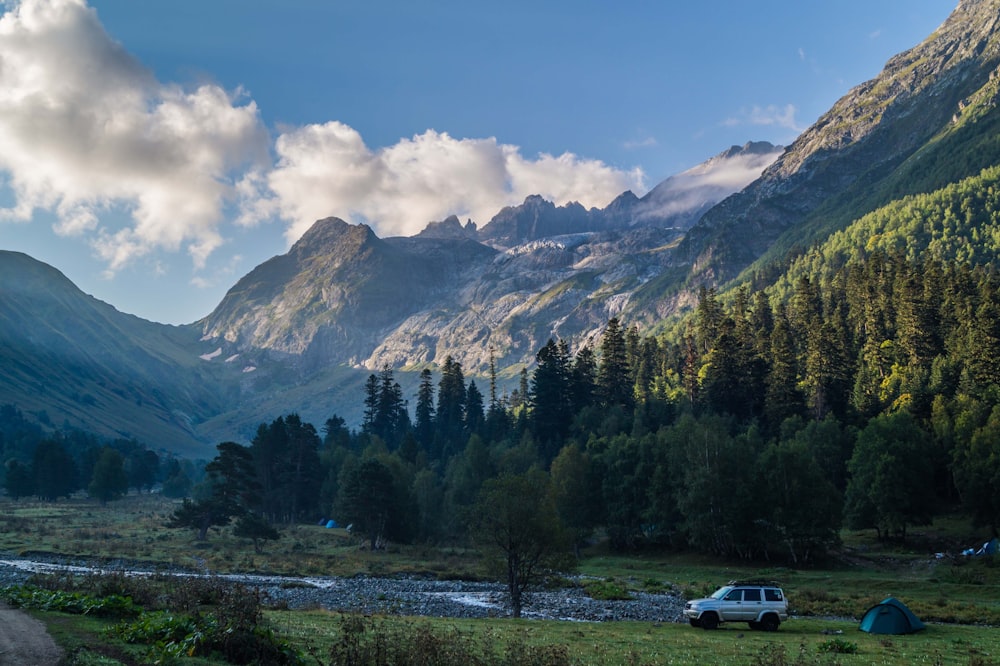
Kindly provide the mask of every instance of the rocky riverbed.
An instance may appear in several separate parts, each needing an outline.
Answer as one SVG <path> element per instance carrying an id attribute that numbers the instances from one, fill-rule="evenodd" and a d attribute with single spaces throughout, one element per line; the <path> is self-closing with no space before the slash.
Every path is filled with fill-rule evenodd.
<path id="1" fill-rule="evenodd" d="M 130 575 L 214 576 L 261 589 L 266 595 L 268 604 L 296 609 L 317 608 L 340 611 L 462 618 L 502 617 L 509 615 L 504 587 L 497 583 L 437 580 L 409 577 L 298 577 L 249 574 L 230 574 L 220 575 L 187 571 L 154 571 L 125 563 L 100 564 L 42 559 L 0 558 L 0 585 L 24 582 L 33 574 L 62 572 L 82 574 L 104 571 L 126 572 Z M 580 586 L 552 589 L 538 589 L 527 592 L 522 613 L 523 617 L 580 621 L 624 621 L 683 622 L 684 600 L 678 595 L 635 592 L 629 600 L 601 601 L 589 598 Z"/>

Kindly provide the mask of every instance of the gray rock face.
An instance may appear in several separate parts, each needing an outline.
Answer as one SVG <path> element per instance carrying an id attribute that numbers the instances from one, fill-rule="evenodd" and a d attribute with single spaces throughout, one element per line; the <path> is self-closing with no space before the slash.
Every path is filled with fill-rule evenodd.
<path id="1" fill-rule="evenodd" d="M 463 225 L 455 216 L 431 224 L 416 237 L 378 239 L 367 226 L 354 226 L 336 218 L 318 221 L 286 254 L 267 261 L 238 282 L 215 311 L 199 324 L 207 342 L 224 346 L 223 357 L 239 354 L 288 360 L 305 370 L 344 363 L 371 369 L 440 363 L 450 354 L 471 374 L 486 372 L 491 348 L 500 367 L 532 364 L 536 352 L 551 337 L 564 337 L 579 346 L 596 336 L 607 319 L 624 311 L 634 290 L 663 273 L 671 248 L 702 211 L 756 177 L 781 151 L 767 142 L 731 148 L 707 162 L 662 183 L 642 199 L 626 191 L 603 210 L 586 209 L 575 203 L 559 207 L 537 196 L 528 197 L 522 205 L 501 210 L 481 231 L 470 221 Z"/>

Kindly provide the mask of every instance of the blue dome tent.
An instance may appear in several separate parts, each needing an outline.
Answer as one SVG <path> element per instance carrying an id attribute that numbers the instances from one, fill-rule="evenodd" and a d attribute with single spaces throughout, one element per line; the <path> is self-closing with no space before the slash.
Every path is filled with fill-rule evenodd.
<path id="1" fill-rule="evenodd" d="M 905 634 L 912 633 L 922 630 L 925 626 L 904 603 L 894 598 L 890 597 L 869 609 L 862 618 L 859 629 L 872 634 Z"/>

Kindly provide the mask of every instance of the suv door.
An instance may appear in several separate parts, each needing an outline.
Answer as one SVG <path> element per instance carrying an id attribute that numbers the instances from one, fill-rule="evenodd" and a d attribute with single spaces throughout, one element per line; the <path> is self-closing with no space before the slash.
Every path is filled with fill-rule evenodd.
<path id="1" fill-rule="evenodd" d="M 744 588 L 742 608 L 743 617 L 741 619 L 748 621 L 755 621 L 760 615 L 763 609 L 762 589 L 758 588 Z"/>
<path id="2" fill-rule="evenodd" d="M 719 608 L 722 621 L 737 621 L 744 620 L 743 604 L 742 601 L 744 588 L 737 588 L 732 590 L 721 599 Z"/>

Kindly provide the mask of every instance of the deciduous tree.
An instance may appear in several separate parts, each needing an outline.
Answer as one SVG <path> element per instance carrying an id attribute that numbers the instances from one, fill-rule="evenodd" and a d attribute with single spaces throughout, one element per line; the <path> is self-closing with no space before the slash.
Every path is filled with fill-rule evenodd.
<path id="1" fill-rule="evenodd" d="M 555 565 L 559 557 L 567 552 L 569 543 L 560 521 L 550 489 L 548 475 L 536 469 L 520 475 L 506 475 L 487 481 L 481 490 L 476 506 L 474 529 L 479 541 L 498 554 L 504 573 L 513 616 L 521 617 L 524 590 L 547 570 Z"/>
<path id="2" fill-rule="evenodd" d="M 94 468 L 92 477 L 88 486 L 89 495 L 97 499 L 103 504 L 123 496 L 128 492 L 128 478 L 125 471 L 123 457 L 118 451 L 110 447 L 104 447 Z"/>

